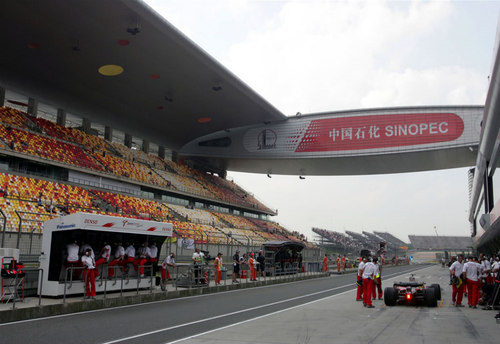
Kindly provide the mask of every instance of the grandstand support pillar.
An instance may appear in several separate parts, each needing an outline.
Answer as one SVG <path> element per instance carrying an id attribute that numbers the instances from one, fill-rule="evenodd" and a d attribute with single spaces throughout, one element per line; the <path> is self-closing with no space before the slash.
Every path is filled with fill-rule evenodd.
<path id="1" fill-rule="evenodd" d="M 172 151 L 172 161 L 176 163 L 178 162 L 178 152 L 176 151 Z"/>
<path id="2" fill-rule="evenodd" d="M 158 156 L 163 159 L 165 159 L 165 146 L 161 146 L 161 144 L 158 148 Z"/>
<path id="3" fill-rule="evenodd" d="M 30 97 L 28 100 L 28 106 L 27 113 L 31 115 L 36 117 L 37 116 L 38 108 L 38 100 L 35 99 Z"/>
<path id="4" fill-rule="evenodd" d="M 149 152 L 150 142 L 148 140 L 144 139 L 143 138 L 142 147 L 142 151 L 146 153 L 147 155 Z"/>
<path id="5" fill-rule="evenodd" d="M 58 125 L 65 127 L 66 125 L 66 113 L 64 109 L 59 109 L 61 108 L 57 109 L 57 119 L 56 121 Z"/>
<path id="6" fill-rule="evenodd" d="M 0 107 L 3 107 L 5 104 L 5 92 L 6 92 L 5 88 L 1 87 L 0 88 Z"/>
<path id="7" fill-rule="evenodd" d="M 226 179 L 227 175 L 227 171 L 225 170 L 223 171 L 222 171 L 218 173 L 220 178 L 225 179 Z"/>
<path id="8" fill-rule="evenodd" d="M 132 135 L 127 133 L 125 133 L 124 141 L 124 145 L 129 148 L 133 147 L 132 146 Z"/>
<path id="9" fill-rule="evenodd" d="M 110 141 L 111 143 L 112 139 L 113 133 L 113 128 L 109 126 L 105 126 L 105 131 L 104 136 L 105 140 Z"/>
<path id="10" fill-rule="evenodd" d="M 90 119 L 86 118 L 83 118 L 82 123 L 82 128 L 85 133 L 89 133 L 91 128 L 91 123 Z"/>

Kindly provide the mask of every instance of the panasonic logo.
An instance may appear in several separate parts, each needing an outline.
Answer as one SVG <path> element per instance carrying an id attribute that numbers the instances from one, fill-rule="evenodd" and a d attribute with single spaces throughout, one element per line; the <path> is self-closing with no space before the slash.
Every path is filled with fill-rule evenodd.
<path id="1" fill-rule="evenodd" d="M 57 229 L 61 229 L 74 228 L 75 226 L 75 224 L 64 225 L 64 224 L 62 225 L 57 225 L 56 227 Z"/>

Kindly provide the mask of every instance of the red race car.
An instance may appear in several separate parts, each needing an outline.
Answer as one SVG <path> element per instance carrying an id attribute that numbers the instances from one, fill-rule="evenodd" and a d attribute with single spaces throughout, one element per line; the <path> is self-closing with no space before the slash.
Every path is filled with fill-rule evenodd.
<path id="1" fill-rule="evenodd" d="M 398 304 L 423 305 L 430 307 L 437 307 L 437 300 L 441 300 L 441 289 L 439 284 L 432 284 L 427 287 L 425 282 L 416 282 L 412 275 L 409 282 L 400 282 L 394 283 L 393 287 L 387 287 L 384 291 L 384 301 L 387 306 L 394 306 Z"/>

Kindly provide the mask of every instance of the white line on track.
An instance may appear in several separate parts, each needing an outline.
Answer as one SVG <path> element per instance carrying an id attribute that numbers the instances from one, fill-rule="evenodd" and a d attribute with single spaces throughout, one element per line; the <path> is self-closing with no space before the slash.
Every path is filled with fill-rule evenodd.
<path id="1" fill-rule="evenodd" d="M 128 308 L 135 307 L 140 307 L 158 303 L 165 303 L 179 301 L 187 299 L 214 296 L 213 292 L 212 294 L 205 294 L 189 296 L 184 296 L 171 299 L 152 301 L 142 303 L 127 305 L 105 308 L 58 315 L 16 321 L 5 323 L 1 323 L 0 327 L 29 322 L 39 321 L 52 319 L 57 318 L 76 316 L 92 313 L 112 311 L 118 309 Z M 252 290 L 264 288 L 269 288 L 283 286 L 282 283 L 275 284 L 255 287 L 237 289 L 226 291 L 221 291 L 216 293 L 217 295 L 231 293 L 242 292 L 248 290 Z M 311 279 L 307 279 L 296 281 L 291 282 L 287 282 L 286 285 L 324 279 L 332 277 L 328 276 L 326 277 L 322 277 Z"/>
<path id="2" fill-rule="evenodd" d="M 354 291 L 355 290 L 349 290 L 333 295 L 328 296 L 298 305 L 289 307 L 281 310 L 276 311 L 259 316 L 249 319 L 234 323 L 221 327 L 200 333 L 165 343 L 166 344 L 174 344 L 204 335 L 228 328 L 256 320 L 266 317 L 281 313 L 286 311 L 298 308 L 321 301 L 332 298 Z M 412 272 L 417 271 L 428 268 L 433 266 L 431 266 L 411 271 Z M 384 276 L 384 278 L 395 275 L 399 274 L 396 273 Z M 409 272 L 401 273 L 399 275 L 402 275 Z M 342 288 L 341 286 L 336 288 Z M 107 343 L 113 343 L 112 341 Z"/>
<path id="3" fill-rule="evenodd" d="M 346 285 L 335 287 L 312 293 L 291 298 L 245 309 L 198 320 L 173 326 L 152 331 L 146 332 L 131 336 L 125 337 L 110 341 L 105 342 L 102 344 L 111 344 L 142 337 L 179 328 L 209 321 L 229 316 L 246 312 L 271 306 L 295 300 L 305 298 L 327 292 L 348 287 L 354 285 L 351 283 Z M 286 308 L 282 310 L 270 313 L 230 325 L 203 333 L 209 333 L 219 329 L 222 329 L 252 320 L 258 319 L 262 317 L 267 316 L 305 305 L 349 292 L 353 290 L 349 290 L 338 294 L 331 295 L 312 301 L 298 305 Z M 422 268 L 410 271 L 394 273 L 384 276 L 384 278 L 397 275 L 403 275 L 410 272 L 413 272 L 428 268 L 433 266 L 427 266 Z M 181 340 L 184 340 L 198 336 L 202 333 L 190 337 L 177 340 L 170 343 L 175 343 Z"/>
<path id="4" fill-rule="evenodd" d="M 187 337 L 176 340 L 166 343 L 167 344 L 172 344 L 177 343 L 197 337 L 214 332 L 228 328 L 238 325 L 256 320 L 273 315 L 277 314 L 297 308 L 301 307 L 331 298 L 342 295 L 349 292 L 351 292 L 354 290 L 349 290 L 333 295 L 332 295 L 311 301 L 298 305 L 289 307 L 281 310 L 276 311 L 259 316 L 249 319 L 238 322 L 214 329 L 200 333 Z"/>

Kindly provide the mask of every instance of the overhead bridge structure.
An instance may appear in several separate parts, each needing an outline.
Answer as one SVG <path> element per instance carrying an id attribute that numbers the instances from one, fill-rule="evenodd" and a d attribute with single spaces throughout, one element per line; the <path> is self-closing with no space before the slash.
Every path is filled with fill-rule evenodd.
<path id="1" fill-rule="evenodd" d="M 462 106 L 460 107 L 418 107 L 359 110 L 296 116 L 279 121 L 223 130 L 197 139 L 185 145 L 180 151 L 182 155 L 195 159 L 205 159 L 207 163 L 214 164 L 221 169 L 258 173 L 312 175 L 354 175 L 407 172 L 471 166 L 475 161 L 481 126 L 483 106 Z"/>

